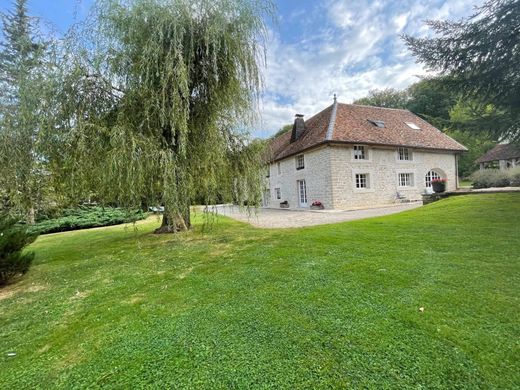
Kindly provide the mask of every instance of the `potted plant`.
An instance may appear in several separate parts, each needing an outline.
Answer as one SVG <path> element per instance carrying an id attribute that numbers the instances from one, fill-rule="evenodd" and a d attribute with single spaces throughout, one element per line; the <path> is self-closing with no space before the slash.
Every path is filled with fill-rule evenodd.
<path id="1" fill-rule="evenodd" d="M 433 191 L 436 193 L 441 193 L 445 191 L 446 189 L 446 185 L 447 179 L 443 178 L 436 178 L 438 179 L 433 179 L 431 180 L 432 186 Z"/>
<path id="2" fill-rule="evenodd" d="M 313 201 L 310 208 L 314 210 L 323 210 L 324 208 L 324 206 L 321 201 L 317 200 L 316 200 L 314 201 Z"/>
<path id="3" fill-rule="evenodd" d="M 284 202 L 280 202 L 280 208 L 289 208 L 289 206 L 288 201 L 282 201 Z"/>

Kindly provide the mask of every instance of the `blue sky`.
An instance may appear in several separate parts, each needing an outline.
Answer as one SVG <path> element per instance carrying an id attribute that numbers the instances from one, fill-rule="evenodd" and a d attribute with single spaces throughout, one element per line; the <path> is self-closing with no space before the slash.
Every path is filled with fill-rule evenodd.
<path id="1" fill-rule="evenodd" d="M 407 51 L 399 35 L 405 33 L 420 37 L 431 34 L 423 22 L 427 19 L 455 19 L 472 15 L 475 5 L 481 4 L 483 0 L 324 0 L 320 1 L 300 0 L 277 0 L 279 22 L 270 26 L 266 63 L 263 70 L 264 80 L 264 91 L 260 109 L 260 120 L 255 131 L 256 135 L 265 137 L 271 134 L 283 125 L 292 122 L 295 113 L 302 113 L 309 117 L 332 103 L 333 94 L 337 93 L 339 102 L 348 103 L 367 94 L 368 90 L 392 87 L 403 88 L 416 81 L 427 72 Z M 29 0 L 29 8 L 32 15 L 41 17 L 52 25 L 57 33 L 63 33 L 75 21 L 86 17 L 93 0 Z M 11 5 L 12 0 L 0 0 L 0 9 L 4 10 Z"/>

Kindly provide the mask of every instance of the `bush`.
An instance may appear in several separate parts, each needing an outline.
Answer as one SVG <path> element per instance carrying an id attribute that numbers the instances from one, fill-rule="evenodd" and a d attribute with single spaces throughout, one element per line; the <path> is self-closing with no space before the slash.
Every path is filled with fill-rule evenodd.
<path id="1" fill-rule="evenodd" d="M 520 187 L 520 167 L 516 167 L 509 170 L 510 178 L 510 185 Z"/>
<path id="2" fill-rule="evenodd" d="M 63 210 L 56 218 L 42 219 L 37 221 L 35 225 L 31 227 L 29 231 L 43 234 L 59 232 L 114 225 L 125 223 L 131 223 L 145 218 L 148 214 L 140 210 L 129 210 L 120 208 L 93 206 L 83 206 L 76 208 Z"/>
<path id="3" fill-rule="evenodd" d="M 492 169 L 488 169 L 484 170 L 480 170 L 475 172 L 471 175 L 471 179 L 473 182 L 473 187 L 478 189 L 479 188 L 502 187 L 506 187 L 510 185 L 511 181 L 511 174 L 508 169 L 508 171 Z"/>
<path id="4" fill-rule="evenodd" d="M 24 247 L 34 241 L 37 237 L 37 233 L 28 233 L 26 228 L 16 225 L 16 220 L 9 217 L 5 214 L 0 214 L 0 286 L 3 286 L 16 277 L 27 272 L 34 257 L 34 253 L 22 253 Z"/>

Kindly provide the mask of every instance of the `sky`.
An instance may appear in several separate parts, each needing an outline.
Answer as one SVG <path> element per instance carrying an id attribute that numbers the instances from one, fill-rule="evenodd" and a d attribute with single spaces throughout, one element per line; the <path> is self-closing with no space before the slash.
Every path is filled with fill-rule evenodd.
<path id="1" fill-rule="evenodd" d="M 278 19 L 268 23 L 268 39 L 266 43 L 266 62 L 262 64 L 263 90 L 260 106 L 260 119 L 254 130 L 256 136 L 267 137 L 286 124 L 292 123 L 295 113 L 302 113 L 308 118 L 331 104 L 335 93 L 339 102 L 347 103 L 364 96 L 372 89 L 396 88 L 403 89 L 428 73 L 407 50 L 400 36 L 405 33 L 418 37 L 431 36 L 432 32 L 425 24 L 425 20 L 454 20 L 471 15 L 482 0 L 324 0 L 320 1 L 302 0 L 276 0 Z M 41 17 L 59 34 L 65 33 L 71 24 L 86 17 L 93 0 L 28 0 L 30 14 Z M 0 9 L 4 12 L 13 0 L 0 0 Z"/>

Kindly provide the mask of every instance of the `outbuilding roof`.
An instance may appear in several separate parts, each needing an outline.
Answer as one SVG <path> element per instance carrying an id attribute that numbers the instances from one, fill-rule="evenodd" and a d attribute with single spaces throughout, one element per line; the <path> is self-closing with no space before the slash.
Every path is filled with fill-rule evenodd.
<path id="1" fill-rule="evenodd" d="M 476 162 L 481 163 L 501 160 L 505 160 L 517 158 L 520 158 L 520 146 L 511 144 L 497 144 L 495 147 L 479 158 Z"/>

